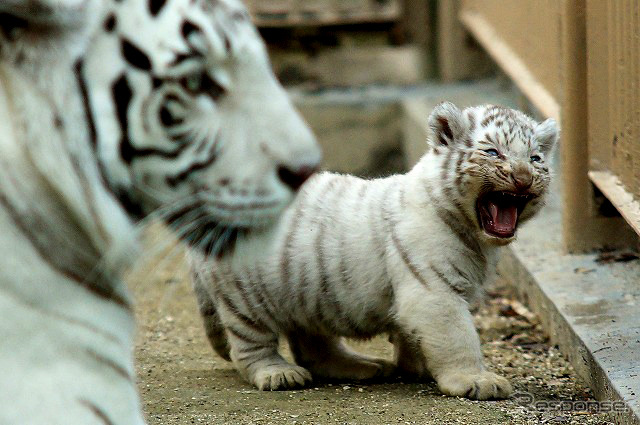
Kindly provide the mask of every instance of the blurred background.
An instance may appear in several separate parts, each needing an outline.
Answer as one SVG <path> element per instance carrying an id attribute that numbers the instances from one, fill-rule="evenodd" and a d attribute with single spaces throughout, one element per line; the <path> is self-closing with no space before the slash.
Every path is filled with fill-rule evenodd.
<path id="1" fill-rule="evenodd" d="M 249 8 L 268 45 L 276 73 L 324 145 L 327 169 L 369 176 L 389 174 L 410 167 L 424 151 L 425 123 L 432 106 L 445 99 L 462 106 L 481 103 L 495 103 L 523 110 L 538 119 L 554 118 L 562 125 L 562 180 L 557 191 L 562 191 L 562 245 L 565 252 L 587 252 L 594 249 L 637 247 L 640 230 L 640 47 L 640 0 L 517 0 L 249 0 Z"/>
<path id="2" fill-rule="evenodd" d="M 254 0 L 247 3 L 267 43 L 275 71 L 280 80 L 290 91 L 297 105 L 320 139 L 325 152 L 325 169 L 367 176 L 379 176 L 403 170 L 417 159 L 424 149 L 423 131 L 411 126 L 423 126 L 432 107 L 441 100 L 450 100 L 462 105 L 495 102 L 509 106 L 516 101 L 507 79 L 497 77 L 498 69 L 471 36 L 462 33 L 462 27 L 445 22 L 442 16 L 455 13 L 453 2 L 394 0 Z M 421 140 L 414 146 L 408 139 L 412 136 Z M 452 29 L 459 34 L 459 40 L 452 40 Z M 463 84 L 442 85 L 457 81 L 467 81 Z"/>

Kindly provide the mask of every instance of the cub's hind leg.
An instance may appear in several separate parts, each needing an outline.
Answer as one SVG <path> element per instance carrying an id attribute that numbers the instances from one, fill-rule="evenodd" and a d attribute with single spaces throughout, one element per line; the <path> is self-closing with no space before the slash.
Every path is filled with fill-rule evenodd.
<path id="1" fill-rule="evenodd" d="M 214 263 L 205 261 L 195 255 L 189 256 L 194 289 L 208 338 L 215 351 L 224 359 L 232 361 L 240 374 L 248 381 L 261 390 L 278 390 L 302 387 L 311 381 L 311 374 L 302 367 L 290 364 L 278 353 L 278 335 L 261 320 L 259 306 L 247 303 L 248 289 L 243 282 L 227 270 L 215 269 Z M 234 291 L 238 299 L 239 303 L 233 302 Z M 226 292 L 220 292 L 221 288 L 225 288 Z M 213 296 L 209 290 L 214 291 Z"/>
<path id="2" fill-rule="evenodd" d="M 229 348 L 230 357 L 238 372 L 249 382 L 261 390 L 283 390 L 303 387 L 312 381 L 312 376 L 305 368 L 288 363 L 278 352 L 278 334 L 267 326 L 254 312 L 243 311 L 224 294 L 220 294 L 216 299 L 219 314 L 225 329 Z"/>
<path id="3" fill-rule="evenodd" d="M 395 331 L 389 335 L 389 341 L 394 345 L 394 362 L 397 367 L 400 374 L 413 378 L 426 378 L 430 377 L 425 358 L 420 348 L 420 342 L 416 337 L 407 335 L 401 332 Z"/>
<path id="4" fill-rule="evenodd" d="M 192 267 L 192 280 L 197 301 L 199 312 L 200 312 L 207 337 L 214 351 L 225 360 L 230 361 L 229 348 L 227 337 L 223 325 L 221 321 L 214 301 L 206 288 L 207 282 L 207 277 L 203 271 Z"/>
<path id="5" fill-rule="evenodd" d="M 309 334 L 302 331 L 297 331 L 288 335 L 289 344 L 296 363 L 310 370 L 314 376 L 331 379 L 362 380 L 390 376 L 396 368 L 391 362 L 357 353 L 346 346 L 341 338 Z"/>
<path id="6" fill-rule="evenodd" d="M 278 339 L 276 334 L 268 335 L 254 332 L 248 333 L 235 325 L 227 328 L 230 347 L 230 356 L 238 372 L 248 381 L 261 390 L 281 390 L 292 389 L 305 386 L 312 381 L 312 377 L 308 370 L 302 367 L 288 363 L 278 352 Z"/>

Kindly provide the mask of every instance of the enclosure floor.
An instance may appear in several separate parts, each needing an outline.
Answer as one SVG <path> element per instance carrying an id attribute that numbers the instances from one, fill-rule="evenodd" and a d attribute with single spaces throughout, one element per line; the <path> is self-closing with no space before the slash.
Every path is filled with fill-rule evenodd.
<path id="1" fill-rule="evenodd" d="M 382 382 L 359 384 L 351 382 L 313 383 L 309 389 L 294 391 L 260 392 L 242 380 L 230 364 L 215 355 L 209 346 L 202 328 L 180 250 L 167 249 L 155 258 L 149 257 L 129 278 L 137 303 L 138 334 L 136 352 L 137 374 L 144 407 L 149 424 L 394 424 L 478 424 L 482 425 L 555 423 L 564 424 L 608 424 L 604 416 L 578 412 L 542 411 L 530 405 L 522 405 L 522 397 L 505 401 L 473 401 L 441 395 L 433 382 L 410 382 L 395 378 Z M 476 317 L 484 344 L 483 348 L 488 366 L 509 378 L 517 392 L 530 394 L 537 400 L 590 400 L 590 392 L 578 382 L 572 369 L 555 348 L 549 346 L 537 320 L 514 302 L 505 286 L 490 289 L 487 301 Z M 357 349 L 388 358 L 392 355 L 391 345 L 382 337 L 356 345 Z"/>

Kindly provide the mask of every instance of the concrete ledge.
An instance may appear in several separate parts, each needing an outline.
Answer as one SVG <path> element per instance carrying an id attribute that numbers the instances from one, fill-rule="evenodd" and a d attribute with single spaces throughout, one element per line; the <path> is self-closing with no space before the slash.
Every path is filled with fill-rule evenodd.
<path id="1" fill-rule="evenodd" d="M 504 252 L 500 266 L 500 273 L 511 281 L 525 302 L 538 314 L 553 343 L 557 344 L 573 365 L 577 373 L 593 391 L 596 399 L 621 402 L 611 415 L 616 424 L 640 425 L 640 261 L 600 263 L 598 254 L 580 255 L 567 255 L 562 252 L 560 237 L 560 211 L 552 205 L 540 217 L 520 230 L 519 240 Z"/>

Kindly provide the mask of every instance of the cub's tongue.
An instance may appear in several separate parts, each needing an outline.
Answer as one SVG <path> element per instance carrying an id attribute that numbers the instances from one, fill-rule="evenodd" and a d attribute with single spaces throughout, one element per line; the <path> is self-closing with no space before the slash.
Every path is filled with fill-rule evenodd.
<path id="1" fill-rule="evenodd" d="M 489 200 L 488 204 L 490 215 L 491 215 L 493 231 L 498 234 L 511 235 L 515 233 L 516 225 L 517 225 L 518 211 L 517 206 L 513 205 L 499 205 Z"/>

